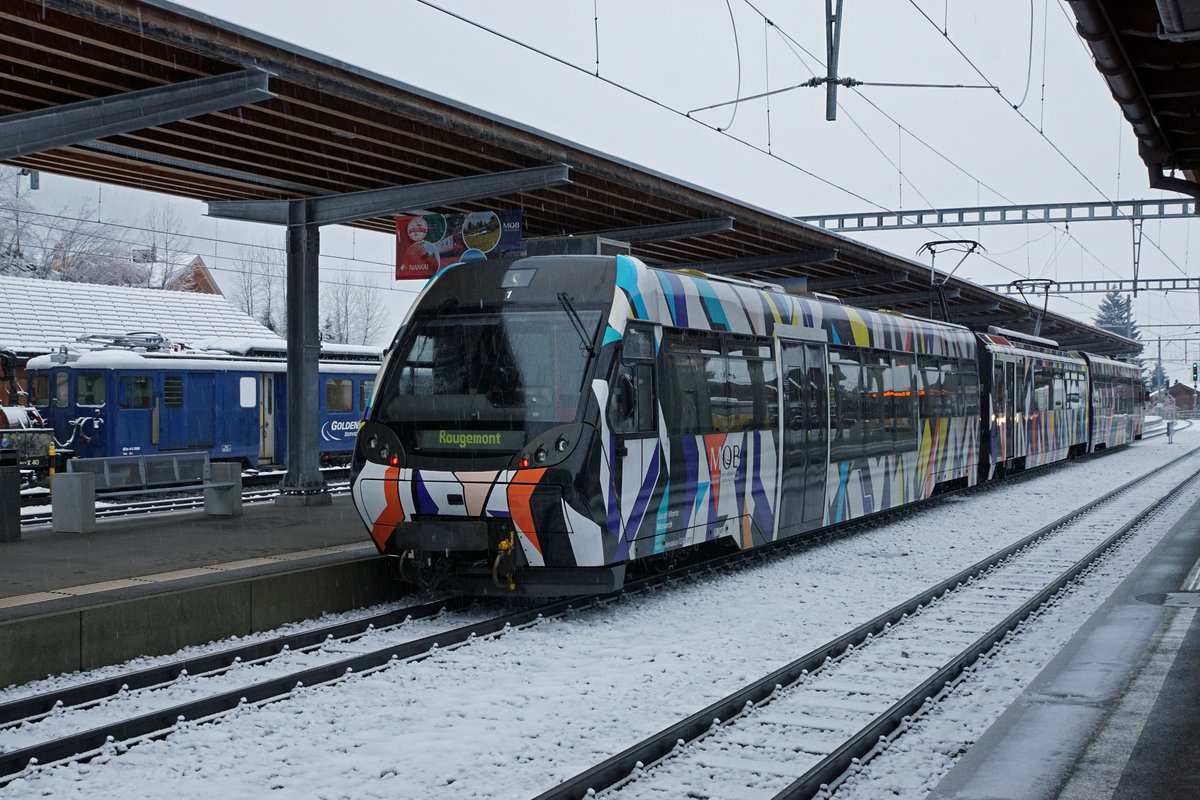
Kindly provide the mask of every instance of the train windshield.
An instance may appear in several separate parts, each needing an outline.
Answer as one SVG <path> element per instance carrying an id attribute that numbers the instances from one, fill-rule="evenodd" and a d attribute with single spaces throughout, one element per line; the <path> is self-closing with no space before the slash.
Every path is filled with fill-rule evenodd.
<path id="1" fill-rule="evenodd" d="M 554 425 L 577 419 L 584 381 L 591 357 L 590 348 L 601 318 L 599 310 L 570 308 L 510 311 L 464 315 L 436 314 L 414 321 L 402 339 L 396 363 L 379 395 L 376 421 L 397 424 L 407 447 L 426 452 L 458 448 L 458 439 L 472 431 L 481 432 L 470 441 L 496 453 L 516 451 L 528 438 Z"/>

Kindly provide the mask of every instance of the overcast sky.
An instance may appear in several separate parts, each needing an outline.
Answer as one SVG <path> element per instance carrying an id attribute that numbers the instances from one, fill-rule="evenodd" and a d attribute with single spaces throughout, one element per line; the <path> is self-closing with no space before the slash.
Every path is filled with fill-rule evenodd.
<path id="1" fill-rule="evenodd" d="M 845 2 L 839 74 L 869 83 L 993 85 L 997 88 L 841 87 L 837 122 L 826 122 L 824 89 L 802 88 L 687 115 L 688 111 L 801 83 L 825 68 L 824 0 L 521 0 L 436 0 L 436 7 L 414 0 L 186 0 L 187 7 L 756 205 L 789 215 L 981 205 L 1179 197 L 1150 190 L 1133 136 L 1074 29 L 1074 19 L 1060 0 L 980 4 L 971 0 Z M 911 258 L 923 243 L 940 238 L 978 239 L 988 255 L 968 257 L 956 275 L 986 285 L 1032 276 L 1066 281 L 1132 277 L 1132 226 L 1127 222 L 1090 222 L 1070 226 L 998 226 L 874 233 L 865 242 Z M 1200 323 L 1200 296 L 1140 292 L 1134 307 L 1151 360 L 1162 334 L 1164 365 L 1173 378 L 1190 382 L 1190 365 L 1200 352 L 1200 329 L 1149 327 Z M 347 269 L 391 286 L 392 240 L 387 235 L 324 229 L 322 279 Z M 1194 273 L 1189 221 L 1146 222 L 1139 275 L 1165 278 Z M 242 241 L 282 232 L 205 218 L 199 203 L 180 203 L 198 252 L 219 269 Z M 45 175 L 39 205 L 52 206 L 81 195 L 100 205 L 100 219 L 137 220 L 147 196 Z M 1075 295 L 1051 300 L 1052 309 L 1090 323 L 1102 295 Z M 417 287 L 402 285 L 389 292 L 398 317 Z M 958 257 L 944 254 L 936 266 L 954 265 Z"/>

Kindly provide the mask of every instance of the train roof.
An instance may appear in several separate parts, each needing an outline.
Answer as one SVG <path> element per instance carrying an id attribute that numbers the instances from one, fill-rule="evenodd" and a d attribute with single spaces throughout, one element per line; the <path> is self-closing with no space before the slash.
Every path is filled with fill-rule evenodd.
<path id="1" fill-rule="evenodd" d="M 120 348 L 106 348 L 90 350 L 77 350 L 64 347 L 57 352 L 30 359 L 26 366 L 28 370 L 43 370 L 59 367 L 71 369 L 106 370 L 124 370 L 237 371 L 287 373 L 286 360 L 233 355 L 223 352 L 203 351 L 159 352 L 137 352 Z M 326 359 L 320 361 L 321 372 L 346 372 L 366 375 L 378 372 L 380 360 L 371 361 Z"/>

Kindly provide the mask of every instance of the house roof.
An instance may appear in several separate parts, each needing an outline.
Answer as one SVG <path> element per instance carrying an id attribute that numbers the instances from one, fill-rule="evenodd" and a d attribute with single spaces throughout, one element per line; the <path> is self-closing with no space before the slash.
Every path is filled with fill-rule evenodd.
<path id="1" fill-rule="evenodd" d="M 24 356 L 50 352 L 83 336 L 96 334 L 117 335 L 138 331 L 158 333 L 174 343 L 191 344 L 219 337 L 283 340 L 256 320 L 242 312 L 220 295 L 20 278 L 0 276 L 0 296 L 7 313 L 0 317 L 0 347 L 9 348 Z"/>

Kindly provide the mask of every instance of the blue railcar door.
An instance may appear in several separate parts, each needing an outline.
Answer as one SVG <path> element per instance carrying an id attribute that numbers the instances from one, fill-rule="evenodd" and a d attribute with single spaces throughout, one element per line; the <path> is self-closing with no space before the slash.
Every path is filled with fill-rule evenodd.
<path id="1" fill-rule="evenodd" d="M 160 398 L 158 418 L 158 444 L 160 450 L 182 450 L 188 448 L 187 412 L 184 374 L 163 374 L 162 379 L 162 390 Z"/>
<path id="2" fill-rule="evenodd" d="M 820 526 L 824 520 L 829 417 L 825 350 L 823 345 L 780 340 L 780 362 L 783 387 L 783 419 L 782 470 L 779 523 L 780 537 L 796 534 Z"/>
<path id="3" fill-rule="evenodd" d="M 188 439 L 188 447 L 192 449 L 209 449 L 213 447 L 216 408 L 215 399 L 215 375 L 211 373 L 194 373 L 188 375 L 187 425 Z"/>

